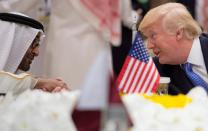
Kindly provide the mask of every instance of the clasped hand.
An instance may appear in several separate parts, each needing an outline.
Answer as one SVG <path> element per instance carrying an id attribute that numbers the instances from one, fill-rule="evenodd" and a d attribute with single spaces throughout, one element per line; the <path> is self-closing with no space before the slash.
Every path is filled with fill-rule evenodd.
<path id="1" fill-rule="evenodd" d="M 69 90 L 69 87 L 67 85 L 62 79 L 58 78 L 47 78 L 49 79 L 45 78 L 39 78 L 37 82 L 37 83 L 34 88 L 36 89 L 40 89 L 44 91 L 51 92 L 59 92 L 65 90 Z"/>

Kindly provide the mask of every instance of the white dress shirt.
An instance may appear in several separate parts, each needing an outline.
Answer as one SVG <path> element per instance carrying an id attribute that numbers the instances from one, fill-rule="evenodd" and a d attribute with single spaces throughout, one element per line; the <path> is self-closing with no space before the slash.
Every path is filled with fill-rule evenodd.
<path id="1" fill-rule="evenodd" d="M 208 82 L 208 77 L 205 64 L 204 59 L 201 48 L 201 46 L 199 38 L 195 38 L 193 42 L 193 44 L 189 55 L 187 61 L 188 62 L 192 64 L 192 68 L 194 72 L 198 74 L 201 78 L 207 82 Z"/>

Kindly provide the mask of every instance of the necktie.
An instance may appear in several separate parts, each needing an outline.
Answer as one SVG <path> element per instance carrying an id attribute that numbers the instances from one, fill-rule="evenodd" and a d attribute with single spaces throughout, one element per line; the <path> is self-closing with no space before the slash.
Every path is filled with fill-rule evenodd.
<path id="1" fill-rule="evenodd" d="M 185 71 L 188 77 L 194 85 L 195 86 L 202 86 L 208 93 L 208 83 L 205 82 L 199 75 L 194 72 L 193 73 L 192 66 L 190 63 L 187 63 L 183 65 Z"/>

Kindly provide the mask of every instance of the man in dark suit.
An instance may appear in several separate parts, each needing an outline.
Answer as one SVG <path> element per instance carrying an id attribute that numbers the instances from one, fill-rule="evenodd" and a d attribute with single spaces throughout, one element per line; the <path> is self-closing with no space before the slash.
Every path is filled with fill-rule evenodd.
<path id="1" fill-rule="evenodd" d="M 161 76 L 165 76 L 170 77 L 171 81 L 169 85 L 169 94 L 173 94 L 173 95 L 181 93 L 185 94 L 191 89 L 196 86 L 201 86 L 208 91 L 208 77 L 207 73 L 208 69 L 208 35 L 202 33 L 201 28 L 193 18 L 186 8 L 186 7 L 181 4 L 177 3 L 167 3 L 152 9 L 147 13 L 141 22 L 139 26 L 139 30 L 147 37 L 147 47 L 153 50 L 153 52 L 156 56 L 154 59 L 156 65 L 159 71 Z M 189 65 L 190 68 L 187 68 L 187 65 Z M 194 79 L 192 78 L 194 73 Z M 201 82 L 202 84 L 198 84 Z"/>

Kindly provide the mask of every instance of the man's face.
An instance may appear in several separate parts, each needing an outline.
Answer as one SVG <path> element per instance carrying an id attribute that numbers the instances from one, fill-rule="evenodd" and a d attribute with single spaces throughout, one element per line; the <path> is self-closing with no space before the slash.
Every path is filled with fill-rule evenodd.
<path id="1" fill-rule="evenodd" d="M 158 22 L 159 23 L 156 23 L 147 29 L 147 33 L 146 31 L 145 34 L 147 38 L 147 45 L 148 49 L 152 49 L 155 55 L 159 58 L 159 62 L 162 64 L 180 64 L 180 57 L 179 57 L 181 52 L 180 51 L 180 45 L 176 39 L 176 35 L 172 34 L 168 34 L 167 31 L 166 33 L 162 27 L 162 24 Z"/>
<path id="2" fill-rule="evenodd" d="M 31 45 L 28 49 L 21 62 L 18 68 L 19 69 L 24 71 L 28 71 L 30 68 L 30 66 L 35 57 L 39 55 L 39 51 L 40 35 L 41 35 L 39 32 L 38 34 L 34 40 L 33 41 Z"/>

